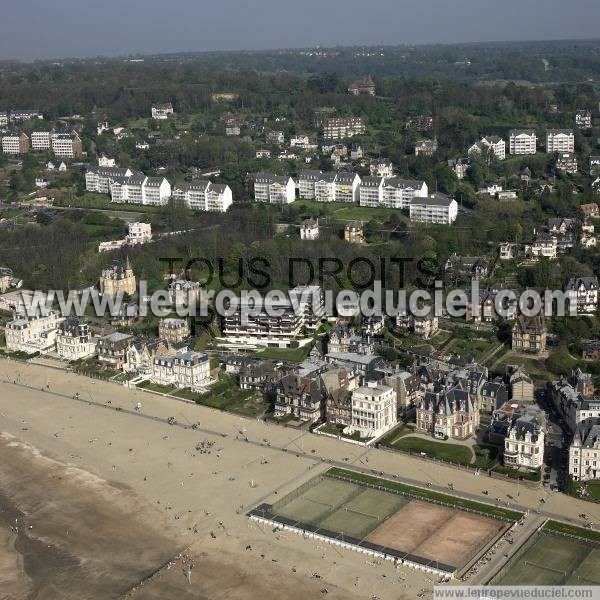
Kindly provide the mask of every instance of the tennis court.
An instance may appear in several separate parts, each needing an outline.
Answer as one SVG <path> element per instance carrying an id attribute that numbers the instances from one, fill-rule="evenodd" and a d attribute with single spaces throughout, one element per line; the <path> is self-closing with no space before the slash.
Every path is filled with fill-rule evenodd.
<path id="1" fill-rule="evenodd" d="M 600 584 L 600 550 L 592 543 L 542 531 L 533 536 L 530 540 L 493 579 L 492 583 L 498 585 L 595 585 Z"/>

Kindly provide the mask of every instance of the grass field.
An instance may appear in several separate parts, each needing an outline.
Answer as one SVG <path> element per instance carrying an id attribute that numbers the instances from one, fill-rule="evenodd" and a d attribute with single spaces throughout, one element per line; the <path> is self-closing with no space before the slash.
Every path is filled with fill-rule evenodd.
<path id="1" fill-rule="evenodd" d="M 409 435 L 406 435 L 395 441 L 391 446 L 392 448 L 403 451 L 417 453 L 424 453 L 431 457 L 433 457 L 450 462 L 467 465 L 470 464 L 473 458 L 473 453 L 470 447 L 464 445 L 442 442 L 437 442 Z"/>
<path id="2" fill-rule="evenodd" d="M 532 538 L 511 560 L 491 582 L 497 585 L 600 585 L 600 548 L 591 542 L 570 538 L 563 535 L 550 533 L 543 530 L 536 534 Z"/>

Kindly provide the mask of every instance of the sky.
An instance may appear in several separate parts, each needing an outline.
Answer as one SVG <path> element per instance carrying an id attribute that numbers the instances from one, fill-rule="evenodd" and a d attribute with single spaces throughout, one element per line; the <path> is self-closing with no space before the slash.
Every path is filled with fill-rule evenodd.
<path id="1" fill-rule="evenodd" d="M 322 46 L 381 45 L 590 38 L 600 38 L 600 0 L 148 0 L 22 0 L 18 2 L 0 1 L 0 59 L 20 59 L 82 57 L 105 55 L 164 53 L 186 51 L 291 48 Z"/>

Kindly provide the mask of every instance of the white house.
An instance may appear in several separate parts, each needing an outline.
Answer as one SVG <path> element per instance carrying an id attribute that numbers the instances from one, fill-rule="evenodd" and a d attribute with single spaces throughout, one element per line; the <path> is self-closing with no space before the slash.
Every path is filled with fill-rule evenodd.
<path id="1" fill-rule="evenodd" d="M 179 388 L 188 388 L 194 391 L 203 391 L 211 381 L 210 376 L 210 363 L 207 355 L 199 352 L 187 351 L 187 352 L 166 356 L 160 356 L 154 357 L 153 361 L 151 379 L 152 382 L 159 385 L 172 386 Z"/>
<path id="2" fill-rule="evenodd" d="M 597 277 L 577 277 L 569 280 L 565 289 L 571 302 L 576 303 L 578 314 L 590 314 L 595 312 L 598 308 L 599 292 L 599 283 Z"/>
<path id="3" fill-rule="evenodd" d="M 60 358 L 69 361 L 74 361 L 94 355 L 96 350 L 97 340 L 90 333 L 89 324 L 76 318 L 64 320 L 59 326 L 56 336 L 56 351 Z"/>
<path id="4" fill-rule="evenodd" d="M 351 401 L 351 432 L 358 432 L 362 438 L 375 438 L 382 435 L 396 424 L 397 409 L 396 405 L 397 401 L 396 393 L 393 388 L 383 385 L 379 385 L 375 382 L 368 382 L 366 386 L 362 386 L 353 390 Z"/>
<path id="5" fill-rule="evenodd" d="M 128 227 L 127 243 L 131 245 L 147 243 L 152 239 L 151 223 L 131 222 Z"/>
<path id="6" fill-rule="evenodd" d="M 111 190 L 110 187 L 112 182 L 118 178 L 125 178 L 130 177 L 135 174 L 142 175 L 138 172 L 134 173 L 135 172 L 128 168 L 90 166 L 86 172 L 86 191 L 99 193 L 110 194 Z"/>
<path id="7" fill-rule="evenodd" d="M 319 238 L 319 229 L 318 218 L 317 220 L 311 218 L 304 221 L 300 227 L 300 236 L 302 240 L 315 240 Z"/>
<path id="8" fill-rule="evenodd" d="M 288 176 L 280 176 L 270 173 L 260 172 L 256 174 L 254 185 L 255 200 L 258 202 L 264 202 L 272 204 L 289 204 L 294 202 L 296 185 L 293 179 Z"/>
<path id="9" fill-rule="evenodd" d="M 58 327 L 63 318 L 53 311 L 44 311 L 36 315 L 28 317 L 26 316 L 9 321 L 6 325 L 5 332 L 5 341 L 7 350 L 24 352 L 30 354 L 47 351 L 54 348 L 55 344 Z"/>
<path id="10" fill-rule="evenodd" d="M 149 177 L 143 175 L 133 175 L 129 177 L 118 177 L 113 180 L 110 186 L 111 196 L 111 201 L 118 203 L 131 203 L 155 206 L 166 205 L 171 195 L 171 184 L 163 177 Z"/>
<path id="11" fill-rule="evenodd" d="M 156 104 L 151 107 L 151 115 L 153 119 L 163 120 L 168 119 L 169 115 L 174 114 L 174 110 L 171 103 L 165 103 L 163 104 Z"/>
<path id="12" fill-rule="evenodd" d="M 384 158 L 378 158 L 371 161 L 370 168 L 370 175 L 374 177 L 393 177 L 393 164 L 390 159 Z"/>
<path id="13" fill-rule="evenodd" d="M 537 148 L 537 137 L 535 129 L 514 129 L 509 132 L 509 153 L 512 155 L 523 155 L 536 154 Z"/>
<path id="14" fill-rule="evenodd" d="M 415 222 L 428 223 L 451 224 L 456 220 L 458 212 L 458 205 L 455 199 L 440 193 L 436 193 L 423 198 L 419 197 L 415 197 L 411 200 L 410 207 L 410 221 Z"/>
<path id="15" fill-rule="evenodd" d="M 520 468 L 538 469 L 542 467 L 544 459 L 545 424 L 545 418 L 542 410 L 529 409 L 523 412 L 515 413 L 508 428 L 504 446 L 504 464 L 509 467 Z"/>
<path id="16" fill-rule="evenodd" d="M 553 153 L 574 152 L 575 148 L 574 139 L 574 132 L 570 129 L 548 129 L 546 136 L 546 151 L 549 153 Z"/>
<path id="17" fill-rule="evenodd" d="M 590 423 L 578 423 L 569 449 L 569 476 L 575 481 L 583 481 L 596 480 L 600 479 L 600 419 L 596 418 Z"/>

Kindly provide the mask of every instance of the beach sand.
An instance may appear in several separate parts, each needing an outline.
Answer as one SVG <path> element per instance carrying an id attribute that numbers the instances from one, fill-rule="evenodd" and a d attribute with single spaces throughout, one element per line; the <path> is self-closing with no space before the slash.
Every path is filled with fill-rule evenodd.
<path id="1" fill-rule="evenodd" d="M 247 519 L 244 510 L 260 502 L 273 500 L 325 468 L 316 460 L 296 456 L 291 449 L 288 453 L 243 441 L 244 428 L 259 425 L 253 421 L 154 396 L 48 369 L 0 361 L 0 378 L 17 377 L 36 389 L 0 382 L 0 484 L 0 507 L 6 508 L 4 521 L 0 520 L 0 598 L 22 599 L 119 598 L 153 599 L 188 598 L 233 599 L 320 598 L 326 588 L 329 598 L 414 598 L 420 589 L 433 583 L 423 574 L 377 562 L 360 554 L 259 525 Z M 260 424 L 266 437 L 294 440 L 303 433 Z M 198 423 L 204 431 L 169 425 L 153 416 L 174 416 L 179 423 Z M 59 395 L 58 391 L 85 394 L 92 404 Z M 16 511 L 18 535 L 10 531 L 10 524 Z M 139 414 L 132 409 L 139 400 L 143 404 Z M 193 562 L 189 583 L 186 566 Z M 50 391 L 40 391 L 50 381 Z M 364 448 L 348 449 L 359 454 Z"/>

